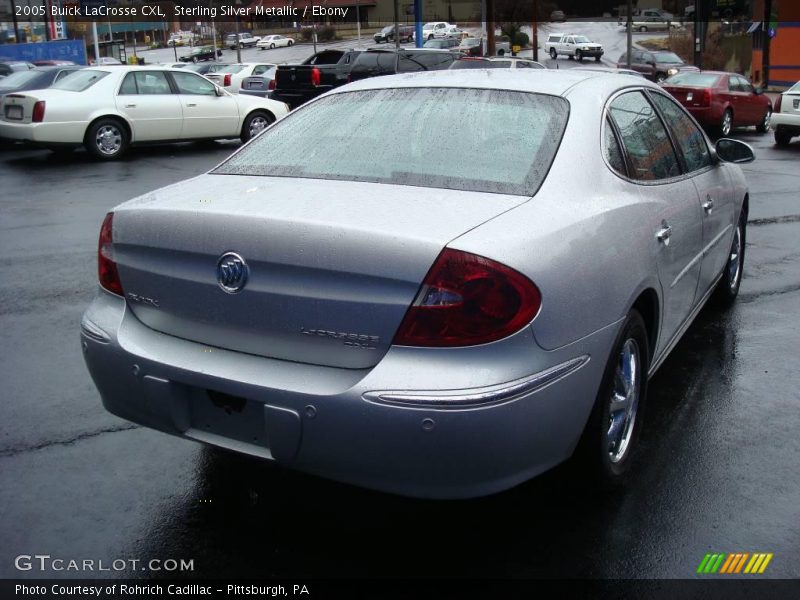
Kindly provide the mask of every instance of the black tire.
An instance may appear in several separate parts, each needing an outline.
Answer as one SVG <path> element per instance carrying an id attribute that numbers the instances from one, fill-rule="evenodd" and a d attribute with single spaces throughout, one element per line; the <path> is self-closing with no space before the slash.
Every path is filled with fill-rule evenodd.
<path id="1" fill-rule="evenodd" d="M 600 56 L 596 56 L 595 59 L 596 62 L 600 62 L 601 58 Z"/>
<path id="2" fill-rule="evenodd" d="M 430 40 L 434 39 L 434 35 L 433 34 L 429 34 L 428 38 L 426 39 Z"/>
<path id="3" fill-rule="evenodd" d="M 593 409 L 575 454 L 576 464 L 593 485 L 604 488 L 615 488 L 624 483 L 636 458 L 638 438 L 642 422 L 642 409 L 646 403 L 647 377 L 650 362 L 647 330 L 643 319 L 639 312 L 632 308 L 627 316 L 610 353 Z M 613 401 L 623 397 L 621 392 L 628 389 L 632 391 L 625 395 L 627 404 L 632 409 L 622 408 L 612 409 L 612 405 L 621 407 L 622 403 Z M 630 389 L 624 386 L 626 367 L 633 375 Z M 625 356 L 635 356 L 635 362 L 632 366 Z"/>
<path id="4" fill-rule="evenodd" d="M 735 230 L 728 258 L 723 269 L 722 275 L 713 293 L 713 302 L 720 308 L 728 308 L 734 303 L 738 295 L 743 275 L 746 249 L 746 215 L 742 212 Z"/>
<path id="5" fill-rule="evenodd" d="M 503 57 L 505 54 L 505 50 L 501 49 L 497 52 L 497 56 Z"/>
<path id="6" fill-rule="evenodd" d="M 551 59 L 556 60 L 557 58 L 557 52 L 554 47 L 553 49 L 552 46 L 550 50 L 550 55 Z"/>
<path id="7" fill-rule="evenodd" d="M 733 129 L 733 113 L 729 107 L 724 112 L 719 124 L 717 128 L 717 132 L 720 137 L 725 137 L 729 135 Z"/>
<path id="8" fill-rule="evenodd" d="M 192 60 L 193 63 L 197 63 L 198 61 L 198 57 L 193 55 Z"/>
<path id="9" fill-rule="evenodd" d="M 657 83 L 663 83 L 667 78 L 666 74 L 661 72 L 657 72 L 659 73 L 656 73 L 654 81 Z"/>
<path id="10" fill-rule="evenodd" d="M 776 145 L 784 147 L 789 145 L 793 136 L 788 131 L 781 127 L 779 127 L 775 130 L 774 137 Z"/>
<path id="11" fill-rule="evenodd" d="M 292 46 L 294 42 L 291 40 L 289 40 L 287 46 Z"/>
<path id="12" fill-rule="evenodd" d="M 762 120 L 756 127 L 756 131 L 763 134 L 768 132 L 770 125 L 771 118 L 772 112 L 771 108 L 768 108 Z"/>
<path id="13" fill-rule="evenodd" d="M 581 62 L 582 62 L 583 58 L 582 52 L 580 50 L 576 50 L 575 55 L 575 60 Z"/>
<path id="14" fill-rule="evenodd" d="M 87 151 L 94 157 L 101 160 L 115 160 L 121 157 L 127 150 L 129 143 L 129 137 L 126 126 L 118 119 L 109 117 L 99 119 L 91 124 L 87 130 L 84 140 L 84 145 Z"/>
<path id="15" fill-rule="evenodd" d="M 266 127 L 275 121 L 275 117 L 268 112 L 257 110 L 249 114 L 246 118 L 243 124 L 240 136 L 241 141 L 245 143 L 257 135 Z M 254 127 L 254 122 L 259 120 L 263 120 L 261 127 Z"/>
<path id="16" fill-rule="evenodd" d="M 245 47 L 244 43 L 240 42 L 239 45 L 239 49 L 244 49 Z"/>
<path id="17" fill-rule="evenodd" d="M 638 29 L 638 31 L 643 33 L 648 31 L 648 30 L 646 26 L 640 26 Z"/>
<path id="18" fill-rule="evenodd" d="M 574 60 L 574 56 L 572 55 L 567 55 L 569 61 L 570 60 Z"/>
<path id="19" fill-rule="evenodd" d="M 270 49 L 275 49 L 275 47 L 276 47 L 274 43 L 271 43 L 270 45 Z"/>

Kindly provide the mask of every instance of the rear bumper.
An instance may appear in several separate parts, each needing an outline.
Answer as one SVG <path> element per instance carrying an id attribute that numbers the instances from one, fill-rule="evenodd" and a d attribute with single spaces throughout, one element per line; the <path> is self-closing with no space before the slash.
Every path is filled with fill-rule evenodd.
<path id="1" fill-rule="evenodd" d="M 495 348 L 495 356 L 485 355 L 486 349 L 459 349 L 455 361 L 452 351 L 393 347 L 373 369 L 353 370 L 292 363 L 209 347 L 153 331 L 137 320 L 121 298 L 101 291 L 87 310 L 80 326 L 85 361 L 107 410 L 123 418 L 171 434 L 270 459 L 291 468 L 374 489 L 411 496 L 445 498 L 481 496 L 510 488 L 560 463 L 572 454 L 591 411 L 607 356 L 620 323 L 613 324 L 569 346 L 548 353 L 537 348 L 529 327 Z M 246 407 L 239 414 L 214 407 L 207 390 L 246 400 Z M 530 370 L 526 378 L 512 371 L 521 364 Z M 480 363 L 471 359 L 484 354 Z M 464 402 L 455 408 L 450 401 Z"/>
<path id="2" fill-rule="evenodd" d="M 771 120 L 771 125 L 773 129 L 777 129 L 779 127 L 792 131 L 800 131 L 800 114 L 796 115 L 787 113 L 773 113 Z"/>
<path id="3" fill-rule="evenodd" d="M 582 50 L 578 50 L 582 56 L 587 57 L 601 57 L 604 53 L 603 49 L 598 49 Z M 576 53 L 578 52 L 576 49 Z"/>
<path id="4" fill-rule="evenodd" d="M 0 138 L 18 141 L 33 145 L 52 146 L 62 145 L 67 146 L 77 146 L 83 144 L 83 137 L 87 124 L 71 122 L 63 123 L 11 123 L 7 121 L 0 121 Z"/>

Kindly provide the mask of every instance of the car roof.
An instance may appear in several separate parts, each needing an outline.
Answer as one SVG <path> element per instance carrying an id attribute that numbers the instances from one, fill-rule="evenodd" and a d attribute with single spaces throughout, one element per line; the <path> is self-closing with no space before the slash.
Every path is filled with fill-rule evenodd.
<path id="1" fill-rule="evenodd" d="M 624 74 L 584 71 L 579 72 L 575 69 L 556 70 L 552 69 L 537 69 L 532 71 L 504 69 L 459 69 L 408 73 L 363 79 L 333 90 L 332 94 L 352 91 L 382 89 L 419 87 L 493 89 L 539 93 L 551 95 L 565 96 L 574 88 L 584 87 L 584 84 L 592 84 L 601 91 L 609 92 L 624 87 L 630 87 L 633 81 L 629 75 Z M 637 86 L 661 89 L 657 84 L 642 79 L 635 82 Z"/>

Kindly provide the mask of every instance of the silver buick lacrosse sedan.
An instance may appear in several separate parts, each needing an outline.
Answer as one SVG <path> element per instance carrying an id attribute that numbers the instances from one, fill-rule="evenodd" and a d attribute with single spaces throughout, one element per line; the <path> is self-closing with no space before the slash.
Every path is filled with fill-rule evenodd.
<path id="1" fill-rule="evenodd" d="M 510 488 L 574 456 L 582 475 L 606 486 L 623 482 L 634 459 L 648 381 L 709 298 L 719 307 L 735 300 L 742 276 L 749 194 L 738 163 L 754 159 L 749 146 L 726 138 L 712 145 L 692 117 L 657 85 L 627 76 L 597 72 L 470 70 L 377 77 L 341 87 L 290 113 L 208 173 L 125 202 L 106 215 L 99 238 L 99 291 L 80 323 L 85 360 L 106 408 L 120 417 L 171 434 L 260 457 L 288 467 L 367 487 L 406 495 L 438 498 L 479 496 Z M 456 139 L 461 152 L 443 151 L 440 139 Z"/>

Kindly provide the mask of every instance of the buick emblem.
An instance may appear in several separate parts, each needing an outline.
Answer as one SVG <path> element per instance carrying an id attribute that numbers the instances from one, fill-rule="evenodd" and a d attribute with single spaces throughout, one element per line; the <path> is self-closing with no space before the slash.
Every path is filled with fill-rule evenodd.
<path id="1" fill-rule="evenodd" d="M 240 292 L 246 285 L 249 273 L 249 267 L 243 258 L 239 255 L 233 252 L 227 252 L 220 257 L 217 264 L 217 280 L 221 289 L 227 293 L 234 294 Z"/>

